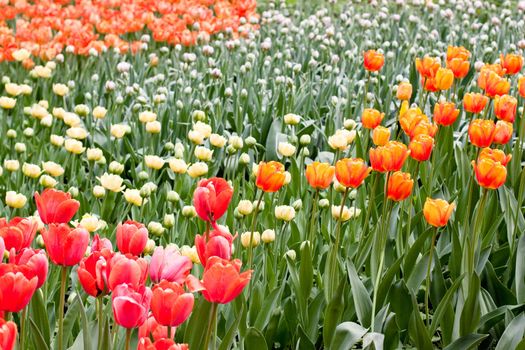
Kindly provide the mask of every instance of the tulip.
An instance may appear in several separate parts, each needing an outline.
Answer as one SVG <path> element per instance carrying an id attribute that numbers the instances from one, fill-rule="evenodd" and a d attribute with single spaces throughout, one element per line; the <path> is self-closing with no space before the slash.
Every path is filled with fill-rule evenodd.
<path id="1" fill-rule="evenodd" d="M 410 100 L 413 91 L 412 86 L 409 82 L 401 82 L 398 86 L 396 94 L 396 98 L 400 100 Z"/>
<path id="2" fill-rule="evenodd" d="M 392 200 L 397 201 L 401 201 L 407 198 L 410 194 L 412 190 L 413 186 L 413 181 L 409 173 L 405 173 L 400 171 L 397 171 L 389 175 L 387 186 L 387 197 Z"/>
<path id="3" fill-rule="evenodd" d="M 390 131 L 387 127 L 378 126 L 372 130 L 372 138 L 374 145 L 379 146 L 383 146 L 389 141 L 390 137 Z"/>
<path id="4" fill-rule="evenodd" d="M 374 50 L 369 50 L 365 52 L 364 51 L 363 57 L 364 55 L 364 61 L 363 63 L 366 70 L 369 71 L 375 72 L 380 70 L 384 64 L 385 59 L 383 54 Z"/>
<path id="5" fill-rule="evenodd" d="M 385 146 L 381 146 L 374 148 L 370 148 L 370 162 L 372 169 L 381 172 L 399 171 L 402 167 L 409 154 L 409 152 L 405 144 L 395 141 L 389 141 Z"/>
<path id="6" fill-rule="evenodd" d="M 516 112 L 517 106 L 517 100 L 515 97 L 508 95 L 503 95 L 501 96 L 496 96 L 494 99 L 494 112 L 497 118 L 508 122 L 513 123 L 515 119 Z"/>
<path id="7" fill-rule="evenodd" d="M 410 151 L 410 157 L 420 162 L 425 161 L 429 159 L 434 146 L 434 140 L 431 136 L 424 134 L 420 134 L 411 140 L 408 147 Z"/>
<path id="8" fill-rule="evenodd" d="M 170 327 L 170 331 L 168 333 L 168 327 L 160 325 L 153 316 L 150 310 L 149 316 L 145 322 L 139 327 L 138 335 L 139 339 L 144 337 L 145 338 L 150 338 L 154 341 L 165 338 L 171 339 L 174 335 L 175 327 Z M 170 336 L 167 334 L 170 333 Z"/>
<path id="9" fill-rule="evenodd" d="M 500 162 L 503 166 L 506 166 L 508 162 L 512 159 L 512 155 L 508 154 L 507 156 L 502 150 L 497 149 L 485 148 L 483 148 L 479 154 L 478 159 L 479 160 L 486 158 L 490 159 L 496 162 Z"/>
<path id="10" fill-rule="evenodd" d="M 233 188 L 224 179 L 215 177 L 210 179 L 204 179 L 200 181 L 194 193 L 193 202 L 197 213 L 200 218 L 205 221 L 215 222 L 221 217 L 222 217 L 227 210 L 233 194 Z"/>
<path id="11" fill-rule="evenodd" d="M 487 70 L 487 71 L 491 71 L 497 74 L 498 76 L 503 77 L 507 73 L 505 68 L 499 63 L 495 63 L 493 64 L 486 64 L 482 67 L 480 71 Z"/>
<path id="12" fill-rule="evenodd" d="M 434 137 L 437 132 L 438 128 L 437 125 L 430 122 L 426 120 L 421 120 L 420 122 L 414 125 L 412 129 L 409 130 L 408 135 L 409 136 L 411 140 L 417 136 L 423 134 L 428 135 L 432 137 Z"/>
<path id="13" fill-rule="evenodd" d="M 428 117 L 422 113 L 422 111 L 418 108 L 410 108 L 406 105 L 401 107 L 399 119 L 400 126 L 407 135 L 410 135 L 413 129 L 422 121 L 429 122 Z"/>
<path id="14" fill-rule="evenodd" d="M 335 172 L 335 167 L 330 165 L 329 163 L 322 163 L 316 161 L 306 166 L 306 172 L 305 172 L 307 180 L 312 187 L 317 190 L 321 189 L 325 189 L 329 187 L 333 179 Z"/>
<path id="15" fill-rule="evenodd" d="M 202 281 L 200 281 L 192 275 L 188 275 L 187 282 L 188 286 L 192 292 L 200 291 L 206 300 L 212 303 L 216 303 L 225 304 L 230 302 L 238 296 L 249 282 L 252 274 L 252 270 L 250 270 L 240 273 L 241 261 L 237 259 L 231 261 L 214 256 L 209 259 L 204 271 Z"/>
<path id="16" fill-rule="evenodd" d="M 144 284 L 148 273 L 148 264 L 146 260 L 142 258 L 138 258 L 130 254 L 124 255 L 117 252 L 108 263 L 109 271 L 107 279 L 107 284 L 110 290 L 114 290 L 119 284 L 127 284 L 134 288 L 138 288 L 139 286 Z"/>
<path id="17" fill-rule="evenodd" d="M 21 272 L 4 272 L 0 277 L 0 311 L 9 312 L 19 312 L 27 306 L 37 287 L 38 279 L 36 276 L 29 279 Z M 3 269 L 5 266 L 2 266 L 2 271 Z"/>
<path id="18" fill-rule="evenodd" d="M 437 125 L 448 126 L 453 125 L 460 113 L 459 109 L 455 109 L 455 104 L 451 102 L 437 102 L 434 107 L 434 112 L 433 116 L 434 120 Z"/>
<path id="19" fill-rule="evenodd" d="M 440 89 L 439 88 L 437 84 L 436 77 L 427 78 L 423 77 L 421 77 L 421 84 L 423 87 L 425 91 L 432 92 L 436 92 Z"/>
<path id="20" fill-rule="evenodd" d="M 138 256 L 142 253 L 147 243 L 148 239 L 148 229 L 141 223 L 130 220 L 123 223 L 118 224 L 116 231 L 116 236 L 117 246 L 120 252 L 124 254 L 130 254 Z"/>
<path id="21" fill-rule="evenodd" d="M 232 252 L 232 246 L 234 238 L 230 233 L 217 229 L 210 231 L 207 241 L 204 236 L 196 235 L 195 240 L 195 246 L 201 263 L 205 268 L 209 260 L 212 256 L 219 257 L 226 260 L 230 260 Z"/>
<path id="22" fill-rule="evenodd" d="M 500 60 L 502 67 L 506 70 L 506 74 L 513 75 L 514 75 L 520 72 L 522 68 L 523 64 L 523 57 L 520 55 L 512 54 L 508 54 L 504 56 L 503 54 L 500 54 Z"/>
<path id="23" fill-rule="evenodd" d="M 0 263 L 2 262 L 4 255 L 5 249 L 5 245 L 4 241 L 2 237 L 0 237 Z"/>
<path id="24" fill-rule="evenodd" d="M 345 158 L 338 161 L 337 160 L 335 173 L 338 181 L 342 186 L 346 187 L 355 188 L 359 187 L 370 173 L 373 169 L 371 167 L 367 166 L 363 159 L 357 158 Z"/>
<path id="25" fill-rule="evenodd" d="M 505 167 L 500 163 L 488 158 L 481 158 L 477 162 L 473 161 L 472 162 L 477 182 L 481 187 L 489 189 L 496 189 L 503 185 L 506 181 L 507 171 Z"/>
<path id="26" fill-rule="evenodd" d="M 427 222 L 431 225 L 435 227 L 442 227 L 446 225 L 455 207 L 454 203 L 449 204 L 448 202 L 442 199 L 435 199 L 427 198 L 424 205 L 423 212 L 425 218 Z"/>
<path id="27" fill-rule="evenodd" d="M 194 302 L 194 296 L 190 293 L 185 293 L 184 289 L 177 283 L 164 280 L 157 284 L 152 288 L 151 311 L 158 323 L 164 326 L 176 327 L 183 323 L 190 316 Z"/>
<path id="28" fill-rule="evenodd" d="M 28 279 L 30 279 L 36 276 L 38 280 L 37 285 L 37 289 L 41 287 L 44 283 L 46 281 L 49 267 L 48 259 L 47 256 L 43 250 L 35 250 L 31 248 L 23 248 L 19 253 L 15 255 L 12 249 L 9 260 L 10 264 L 14 264 L 19 266 L 23 266 L 27 268 L 27 271 L 22 271 Z"/>
<path id="29" fill-rule="evenodd" d="M 500 77 L 498 74 L 491 70 L 483 69 L 480 73 L 478 80 L 478 86 L 485 91 L 485 92 L 489 97 L 493 97 L 508 94 L 510 87 L 510 82 L 505 79 Z"/>
<path id="30" fill-rule="evenodd" d="M 28 219 L 19 217 L 15 217 L 8 222 L 5 218 L 0 218 L 0 237 L 2 237 L 5 244 L 5 248 L 9 251 L 13 249 L 17 252 L 30 246 L 36 234 L 38 224 L 36 220 Z"/>
<path id="31" fill-rule="evenodd" d="M 478 147 L 484 148 L 485 147 L 489 147 L 493 141 L 496 129 L 495 123 L 491 120 L 478 119 L 474 119 L 470 124 L 468 130 L 469 138 L 471 143 Z"/>
<path id="32" fill-rule="evenodd" d="M 17 333 L 17 327 L 15 323 L 11 321 L 6 322 L 3 318 L 0 317 L 0 349 L 5 350 L 12 350 L 15 348 Z"/>
<path id="33" fill-rule="evenodd" d="M 166 280 L 170 282 L 175 282 L 180 284 L 184 283 L 185 278 L 190 272 L 192 268 L 192 261 L 187 257 L 181 255 L 177 248 L 173 245 L 170 245 L 165 248 L 161 246 L 155 248 L 150 264 L 149 270 L 150 277 L 153 283 L 158 283 L 162 280 Z"/>
<path id="34" fill-rule="evenodd" d="M 525 76 L 521 76 L 523 77 L 520 77 L 518 83 L 518 87 L 519 95 L 523 98 L 525 98 Z"/>
<path id="35" fill-rule="evenodd" d="M 454 59 L 469 60 L 471 55 L 471 53 L 465 48 L 461 46 L 457 47 L 453 46 L 449 46 L 448 45 L 446 58 L 447 62 Z"/>
<path id="36" fill-rule="evenodd" d="M 83 257 L 89 243 L 89 235 L 88 231 L 80 227 L 75 229 L 70 228 L 67 224 L 50 224 L 49 227 L 42 230 L 42 237 L 48 254 L 52 262 L 57 265 L 66 266 L 72 266 L 78 264 Z"/>
<path id="37" fill-rule="evenodd" d="M 125 328 L 130 329 L 139 327 L 146 321 L 152 297 L 152 293 L 151 289 L 142 285 L 136 288 L 127 284 L 121 284 L 116 286 L 112 294 L 112 306 L 115 322 L 119 325 Z"/>
<path id="38" fill-rule="evenodd" d="M 453 73 L 455 78 L 457 79 L 461 79 L 465 77 L 468 73 L 470 68 L 470 63 L 468 60 L 464 60 L 459 58 L 455 58 L 449 61 L 447 59 L 447 68 L 449 68 Z"/>
<path id="39" fill-rule="evenodd" d="M 92 240 L 91 249 L 92 252 L 97 251 L 103 253 L 103 254 L 107 259 L 107 257 L 112 255 L 113 251 L 113 249 L 112 244 L 110 240 L 106 238 L 101 238 L 97 233 Z"/>
<path id="40" fill-rule="evenodd" d="M 368 108 L 364 109 L 361 117 L 361 121 L 364 128 L 373 129 L 380 125 L 382 120 L 383 119 L 385 114 L 380 112 L 375 109 Z"/>
<path id="41" fill-rule="evenodd" d="M 426 55 L 423 59 L 417 58 L 416 59 L 416 68 L 420 75 L 426 79 L 432 78 L 435 77 L 436 73 L 440 67 L 440 63 L 438 59 L 427 56 Z"/>
<path id="42" fill-rule="evenodd" d="M 80 283 L 86 293 L 94 297 L 98 297 L 99 295 L 103 295 L 107 293 L 109 289 L 107 284 L 108 278 L 108 263 L 105 258 L 100 252 L 94 250 L 88 257 L 83 259 L 80 263 L 77 272 Z"/>
<path id="43" fill-rule="evenodd" d="M 80 204 L 77 200 L 71 199 L 71 194 L 52 189 L 47 189 L 40 195 L 37 191 L 34 196 L 40 218 L 44 224 L 57 224 L 68 223 L 78 211 Z"/>
<path id="44" fill-rule="evenodd" d="M 169 339 L 159 339 L 154 342 L 152 342 L 150 338 L 144 337 L 139 339 L 137 350 L 189 350 L 188 344 L 176 344 L 173 340 Z"/>
<path id="45" fill-rule="evenodd" d="M 274 161 L 268 162 L 261 162 L 258 166 L 256 180 L 256 186 L 260 189 L 265 192 L 277 192 L 284 184 L 286 177 L 284 169 L 284 165 L 278 162 Z"/>
<path id="46" fill-rule="evenodd" d="M 488 97 L 478 93 L 468 93 L 464 95 L 463 102 L 464 107 L 466 111 L 472 113 L 477 114 L 484 110 L 485 107 L 489 99 Z"/>
<path id="47" fill-rule="evenodd" d="M 435 83 L 438 90 L 449 90 L 452 85 L 454 81 L 454 76 L 453 71 L 447 68 L 439 68 L 436 73 L 435 79 Z"/>
<path id="48" fill-rule="evenodd" d="M 493 142 L 501 145 L 506 144 L 511 140 L 513 132 L 513 124 L 502 120 L 500 120 L 496 122 L 495 130 Z"/>

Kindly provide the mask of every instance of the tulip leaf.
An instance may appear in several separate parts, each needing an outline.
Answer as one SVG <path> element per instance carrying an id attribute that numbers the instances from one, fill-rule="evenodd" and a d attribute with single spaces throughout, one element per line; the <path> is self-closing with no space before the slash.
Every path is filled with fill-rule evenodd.
<path id="1" fill-rule="evenodd" d="M 445 348 L 444 350 L 465 350 L 474 349 L 489 335 L 485 334 L 478 334 L 472 333 L 461 337 L 456 340 Z"/>
<path id="2" fill-rule="evenodd" d="M 370 326 L 372 309 L 372 302 L 368 292 L 364 286 L 361 280 L 358 276 L 354 266 L 351 261 L 347 261 L 347 266 L 348 274 L 350 282 L 352 295 L 358 318 L 361 324 L 365 326 Z"/>
<path id="3" fill-rule="evenodd" d="M 495 349 L 497 350 L 516 349 L 518 343 L 524 339 L 525 333 L 525 314 L 521 312 L 521 314 L 514 318 L 507 327 L 499 340 Z"/>
<path id="4" fill-rule="evenodd" d="M 32 333 L 32 337 L 38 350 L 49 350 L 49 347 L 40 331 L 39 327 L 32 318 L 28 318 L 31 326 Z"/>
<path id="5" fill-rule="evenodd" d="M 244 341 L 244 347 L 245 349 L 256 350 L 267 350 L 268 348 L 266 341 L 263 335 L 256 329 L 252 327 L 250 327 L 247 331 L 243 341 Z"/>
<path id="6" fill-rule="evenodd" d="M 367 329 L 353 322 L 343 322 L 336 327 L 335 333 L 331 344 L 330 349 L 335 350 L 343 350 L 350 349 L 367 333 Z"/>

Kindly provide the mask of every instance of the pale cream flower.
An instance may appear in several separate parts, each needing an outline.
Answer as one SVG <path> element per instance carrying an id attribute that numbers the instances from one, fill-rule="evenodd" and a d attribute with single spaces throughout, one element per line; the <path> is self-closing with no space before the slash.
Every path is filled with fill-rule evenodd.
<path id="1" fill-rule="evenodd" d="M 64 144 L 64 148 L 69 152 L 75 154 L 81 154 L 87 149 L 83 146 L 82 142 L 75 139 L 66 139 Z"/>
<path id="2" fill-rule="evenodd" d="M 286 221 L 290 221 L 294 219 L 296 214 L 295 210 L 292 206 L 282 205 L 280 206 L 276 206 L 275 209 L 275 217 L 280 220 Z"/>
<path id="3" fill-rule="evenodd" d="M 203 136 L 204 138 L 208 138 L 211 136 L 212 130 L 211 126 L 207 124 L 200 121 L 198 121 L 194 124 L 193 125 L 193 130 L 200 132 Z"/>
<path id="4" fill-rule="evenodd" d="M 184 160 L 182 159 L 175 158 L 171 158 L 169 161 L 169 166 L 171 170 L 175 173 L 182 174 L 186 173 L 188 166 Z"/>
<path id="5" fill-rule="evenodd" d="M 126 187 L 122 185 L 123 181 L 123 180 L 119 175 L 104 173 L 101 177 L 97 177 L 97 178 L 103 187 L 108 190 L 114 192 L 120 192 Z"/>
<path id="6" fill-rule="evenodd" d="M 227 141 L 227 139 L 223 136 L 215 133 L 210 135 L 210 144 L 215 147 L 219 148 L 223 148 L 225 145 Z"/>
<path id="7" fill-rule="evenodd" d="M 20 49 L 13 51 L 12 55 L 15 60 L 19 62 L 23 61 L 27 59 L 31 56 L 31 53 L 27 50 L 23 48 L 21 49 Z"/>
<path id="8" fill-rule="evenodd" d="M 56 163 L 51 161 L 46 161 L 48 162 L 43 162 L 42 165 L 44 172 L 45 172 L 50 175 L 56 177 L 60 176 L 64 174 L 64 168 L 60 165 Z"/>
<path id="9" fill-rule="evenodd" d="M 50 137 L 50 141 L 54 146 L 61 147 L 64 143 L 65 140 L 63 136 L 52 134 Z"/>
<path id="10" fill-rule="evenodd" d="M 85 128 L 81 127 L 73 127 L 66 130 L 66 135 L 71 138 L 78 140 L 83 140 L 87 138 L 89 134 Z"/>
<path id="11" fill-rule="evenodd" d="M 157 114 L 151 111 L 144 111 L 140 113 L 139 114 L 139 118 L 140 122 L 145 123 L 151 122 L 156 120 L 157 116 Z"/>
<path id="12" fill-rule="evenodd" d="M 16 99 L 4 96 L 1 96 L 0 99 L 0 107 L 4 109 L 12 109 L 15 107 L 16 103 Z"/>
<path id="13" fill-rule="evenodd" d="M 66 96 L 69 92 L 69 89 L 67 85 L 59 83 L 55 83 L 57 84 L 53 84 L 52 89 L 53 92 L 57 95 L 61 97 L 62 97 Z"/>
<path id="14" fill-rule="evenodd" d="M 37 178 L 39 177 L 41 172 L 41 168 L 38 165 L 29 163 L 24 163 L 22 167 L 22 171 L 25 176 L 32 178 Z"/>
<path id="15" fill-rule="evenodd" d="M 107 109 L 102 106 L 96 106 L 93 110 L 92 115 L 93 113 L 93 117 L 97 119 L 104 119 L 107 113 Z"/>
<path id="16" fill-rule="evenodd" d="M 188 168 L 187 172 L 192 178 L 196 178 L 202 176 L 203 176 L 208 173 L 208 166 L 206 163 L 202 162 L 198 162 L 193 164 Z"/>
<path id="17" fill-rule="evenodd" d="M 195 149 L 194 154 L 196 157 L 197 158 L 202 161 L 209 161 L 212 159 L 213 155 L 213 151 L 203 146 L 197 146 Z"/>
<path id="18" fill-rule="evenodd" d="M 282 155 L 286 157 L 290 157 L 294 155 L 296 151 L 296 147 L 293 145 L 287 142 L 280 142 L 278 145 L 278 152 Z"/>
<path id="19" fill-rule="evenodd" d="M 165 162 L 162 158 L 154 155 L 146 155 L 144 159 L 145 159 L 145 163 L 147 167 L 156 170 L 158 170 L 162 168 Z"/>
<path id="20" fill-rule="evenodd" d="M 136 206 L 141 206 L 143 203 L 143 199 L 141 195 L 140 194 L 140 190 L 136 189 L 126 189 L 124 193 L 124 196 L 127 202 Z"/>
<path id="21" fill-rule="evenodd" d="M 24 207 L 27 201 L 27 197 L 25 195 L 18 193 L 14 191 L 7 191 L 5 197 L 5 202 L 7 206 L 14 208 L 20 208 Z"/>

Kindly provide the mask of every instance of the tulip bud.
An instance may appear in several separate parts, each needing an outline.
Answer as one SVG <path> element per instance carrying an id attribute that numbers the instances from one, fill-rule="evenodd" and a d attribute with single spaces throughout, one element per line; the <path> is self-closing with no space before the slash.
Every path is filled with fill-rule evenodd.
<path id="1" fill-rule="evenodd" d="M 356 129 L 355 128 L 357 124 L 355 120 L 351 119 L 345 119 L 343 123 L 345 129 L 350 130 Z"/>
<path id="2" fill-rule="evenodd" d="M 296 254 L 295 250 L 289 250 L 285 253 L 285 257 L 286 255 L 290 260 L 294 261 L 296 258 Z"/>
<path id="3" fill-rule="evenodd" d="M 58 182 L 54 179 L 48 175 L 42 175 L 40 178 L 39 183 L 43 186 L 47 188 L 52 188 L 56 186 Z"/>
<path id="4" fill-rule="evenodd" d="M 124 165 L 121 164 L 115 161 L 113 161 L 109 164 L 109 168 L 108 169 L 110 173 L 120 175 L 124 170 Z"/>
<path id="5" fill-rule="evenodd" d="M 330 205 L 330 203 L 328 199 L 324 198 L 325 199 L 320 199 L 319 202 L 319 207 L 322 208 L 328 208 Z"/>
<path id="6" fill-rule="evenodd" d="M 149 174 L 145 171 L 140 171 L 137 175 L 140 180 L 144 181 L 149 179 Z"/>
<path id="7" fill-rule="evenodd" d="M 13 139 L 17 137 L 17 132 L 15 130 L 11 129 L 9 129 L 6 134 L 7 137 Z"/>
<path id="8" fill-rule="evenodd" d="M 301 117 L 298 115 L 291 113 L 284 115 L 284 120 L 285 124 L 290 125 L 295 125 L 299 124 Z"/>
<path id="9" fill-rule="evenodd" d="M 262 233 L 261 238 L 264 243 L 270 243 L 275 241 L 275 231 L 271 229 L 267 229 Z"/>
<path id="10" fill-rule="evenodd" d="M 179 201 L 180 199 L 180 195 L 175 191 L 171 190 L 167 192 L 167 200 L 170 202 L 174 203 Z"/>
<path id="11" fill-rule="evenodd" d="M 183 216 L 188 218 L 192 218 L 196 216 L 196 211 L 194 207 L 192 206 L 187 205 L 182 208 L 182 214 Z"/>
<path id="12" fill-rule="evenodd" d="M 164 227 L 169 228 L 170 228 L 174 227 L 175 223 L 175 218 L 174 214 L 165 214 L 164 216 L 163 223 Z"/>
<path id="13" fill-rule="evenodd" d="M 97 185 L 93 187 L 93 193 L 94 197 L 99 198 L 105 197 L 106 191 L 103 186 Z"/>
<path id="14" fill-rule="evenodd" d="M 311 136 L 307 134 L 301 136 L 299 142 L 302 146 L 306 146 L 310 144 L 311 142 Z"/>
<path id="15" fill-rule="evenodd" d="M 23 143 L 16 143 L 15 146 L 15 151 L 18 153 L 22 153 L 26 152 L 26 145 Z"/>
<path id="16" fill-rule="evenodd" d="M 250 136 L 248 137 L 247 137 L 245 141 L 247 146 L 250 147 L 256 145 L 257 142 L 255 138 L 251 136 Z"/>
<path id="17" fill-rule="evenodd" d="M 292 207 L 297 211 L 301 209 L 303 204 L 301 199 L 298 199 L 292 203 Z"/>
<path id="18" fill-rule="evenodd" d="M 185 245 L 181 247 L 180 251 L 181 255 L 188 257 L 194 264 L 199 264 L 200 262 L 200 260 L 197 251 L 195 247 L 190 247 L 186 245 Z"/>
<path id="19" fill-rule="evenodd" d="M 147 255 L 151 255 L 154 251 L 156 245 L 154 240 L 152 239 L 148 239 L 148 240 L 145 247 L 143 251 L 143 254 Z"/>
<path id="20" fill-rule="evenodd" d="M 165 230 L 164 228 L 159 222 L 151 221 L 148 225 L 148 231 L 152 233 L 154 235 L 158 237 L 161 237 L 163 234 Z"/>
<path id="21" fill-rule="evenodd" d="M 277 219 L 285 221 L 290 221 L 294 219 L 295 217 L 295 209 L 291 206 L 281 205 L 283 206 L 276 206 L 275 209 L 275 215 Z"/>
<path id="22" fill-rule="evenodd" d="M 247 200 L 241 200 L 238 205 L 237 208 L 239 213 L 242 215 L 246 216 L 251 214 L 254 208 L 254 206 L 251 201 Z"/>
<path id="23" fill-rule="evenodd" d="M 260 233 L 258 232 L 253 232 L 253 236 L 252 238 L 251 232 L 245 232 L 241 234 L 241 243 L 244 248 L 246 248 L 250 246 L 250 239 L 252 247 L 258 246 L 260 242 Z"/>

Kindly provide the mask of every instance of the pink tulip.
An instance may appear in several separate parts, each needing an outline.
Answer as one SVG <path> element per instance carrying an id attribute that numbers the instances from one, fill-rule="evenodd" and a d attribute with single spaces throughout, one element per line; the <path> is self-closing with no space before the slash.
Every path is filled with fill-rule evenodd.
<path id="1" fill-rule="evenodd" d="M 155 248 L 150 264 L 149 273 L 150 271 L 150 277 L 153 283 L 158 283 L 162 280 L 166 280 L 171 282 L 175 282 L 182 284 L 192 268 L 192 262 L 188 257 L 182 256 L 175 246 L 169 246 L 165 248 L 161 246 Z"/>
<path id="2" fill-rule="evenodd" d="M 138 258 L 130 254 L 126 255 L 116 253 L 109 262 L 109 266 L 108 285 L 110 290 L 114 290 L 119 284 L 129 284 L 135 288 L 138 288 L 139 286 L 144 284 L 148 273 L 148 264 L 146 260 L 142 258 Z"/>
<path id="3" fill-rule="evenodd" d="M 143 224 L 130 220 L 122 223 L 117 226 L 116 235 L 117 246 L 120 252 L 124 254 L 129 253 L 138 256 L 142 253 L 147 243 L 148 239 L 148 230 Z"/>
<path id="4" fill-rule="evenodd" d="M 208 259 L 213 256 L 219 257 L 223 259 L 230 260 L 231 256 L 232 248 L 232 244 L 234 237 L 229 233 L 216 228 L 215 230 L 210 231 L 209 236 L 207 242 L 205 237 L 200 235 L 196 235 L 195 240 L 195 246 L 200 260 L 202 265 L 206 267 Z"/>
<path id="5" fill-rule="evenodd" d="M 151 289 L 142 285 L 136 289 L 132 286 L 127 284 L 120 284 L 113 290 L 112 299 L 112 305 L 115 321 L 117 324 L 125 328 L 135 328 L 141 326 L 146 321 L 152 296 Z"/>

